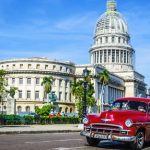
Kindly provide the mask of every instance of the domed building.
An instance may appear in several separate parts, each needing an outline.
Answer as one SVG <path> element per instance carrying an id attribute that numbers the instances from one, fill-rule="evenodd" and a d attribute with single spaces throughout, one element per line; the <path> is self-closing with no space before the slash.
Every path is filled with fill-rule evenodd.
<path id="1" fill-rule="evenodd" d="M 96 27 L 94 39 L 94 43 L 91 49 L 90 48 L 91 58 L 91 64 L 100 64 L 105 67 L 110 71 L 112 72 L 130 70 L 134 70 L 134 58 L 135 52 L 131 45 L 130 44 L 130 36 L 128 33 L 128 28 L 126 23 L 124 19 L 121 14 L 117 11 L 116 7 L 116 3 L 114 0 L 110 0 L 108 1 L 107 2 L 107 9 L 105 13 L 101 16 L 96 25 Z"/>
<path id="2" fill-rule="evenodd" d="M 89 51 L 90 55 L 91 63 L 90 67 L 86 66 L 92 71 L 94 75 L 96 75 L 102 71 L 103 69 L 107 69 L 109 71 L 111 80 L 109 84 L 109 85 L 106 86 L 103 98 L 106 104 L 115 100 L 116 98 L 124 96 L 126 97 L 141 96 L 145 97 L 146 95 L 146 85 L 144 81 L 144 76 L 136 71 L 135 68 L 135 51 L 132 47 L 130 43 L 130 36 L 128 32 L 128 27 L 126 22 L 122 15 L 117 11 L 117 5 L 115 0 L 107 0 L 106 12 L 105 13 L 101 15 L 96 24 L 95 32 L 94 37 L 94 41 Z M 101 83 L 100 85 L 99 79 L 95 79 L 94 81 L 95 91 L 95 97 L 96 99 L 100 99 L 99 94 L 100 96 Z M 80 72 L 81 74 L 81 68 L 83 68 L 83 65 L 79 65 L 76 70 Z"/>
<path id="3" fill-rule="evenodd" d="M 54 80 L 52 88 L 52 92 L 56 95 L 57 99 L 55 103 L 58 107 L 60 112 L 75 112 L 75 102 L 70 89 L 70 82 L 77 78 L 82 78 L 83 69 L 88 68 L 95 77 L 105 69 L 109 70 L 110 82 L 106 87 L 103 95 L 104 105 L 106 105 L 113 102 L 116 98 L 121 97 L 141 96 L 146 97 L 146 85 L 144 81 L 144 76 L 135 70 L 135 51 L 132 47 L 130 43 L 130 36 L 128 32 L 128 27 L 126 22 L 121 14 L 117 10 L 117 5 L 115 0 L 107 0 L 107 8 L 105 13 L 101 15 L 96 24 L 94 36 L 94 41 L 89 51 L 90 54 L 91 64 L 76 65 L 70 62 L 62 62 L 54 60 L 54 61 L 43 58 L 35 58 L 17 59 L 0 61 L 0 69 L 5 69 L 8 73 L 7 75 L 8 85 L 18 87 L 18 91 L 15 95 L 16 103 L 16 112 L 29 112 L 33 111 L 36 106 L 42 107 L 47 101 L 45 99 L 43 86 L 41 86 L 41 82 L 44 77 L 49 75 L 53 76 Z M 98 78 L 94 78 L 93 80 L 95 91 L 94 95 L 97 102 L 100 98 L 100 92 L 102 86 Z M 7 100 L 4 104 L 6 110 L 7 110 L 6 106 Z M 1 111 L 3 106 L 0 106 Z"/>

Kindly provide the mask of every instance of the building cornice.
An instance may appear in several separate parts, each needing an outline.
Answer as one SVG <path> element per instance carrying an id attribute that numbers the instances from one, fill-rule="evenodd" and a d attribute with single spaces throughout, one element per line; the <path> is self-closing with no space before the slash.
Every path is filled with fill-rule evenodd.
<path id="1" fill-rule="evenodd" d="M 73 77 L 76 75 L 69 73 L 60 72 L 48 71 L 42 71 L 28 70 L 14 70 L 12 71 L 8 71 L 5 73 L 10 74 L 40 74 L 44 75 L 42 74 L 47 75 L 57 75 L 66 76 Z"/>
<path id="2" fill-rule="evenodd" d="M 68 65 L 74 67 L 75 65 L 75 64 L 69 61 L 63 62 L 62 62 L 58 60 L 54 60 L 42 59 L 43 58 L 39 59 L 33 59 L 35 58 L 31 59 L 33 58 L 29 59 L 28 58 L 26 59 L 16 59 L 4 60 L 0 61 L 0 64 L 11 63 L 16 63 L 21 62 L 19 63 L 25 62 L 32 63 L 30 62 L 39 63 L 48 63 L 53 64 L 51 63 L 55 64 Z"/>

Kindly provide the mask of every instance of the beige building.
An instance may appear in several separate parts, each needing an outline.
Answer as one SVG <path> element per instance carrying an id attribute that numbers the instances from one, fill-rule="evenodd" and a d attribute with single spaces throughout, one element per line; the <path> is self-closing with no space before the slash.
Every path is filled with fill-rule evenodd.
<path id="1" fill-rule="evenodd" d="M 16 103 L 16 111 L 19 112 L 34 112 L 34 108 L 37 106 L 41 107 L 44 103 L 48 103 L 47 102 L 46 96 L 44 96 L 44 90 L 42 85 L 41 87 L 41 84 L 43 77 L 48 76 L 53 76 L 54 80 L 53 83 L 52 90 L 55 94 L 57 99 L 57 101 L 55 105 L 59 104 L 59 107 L 60 111 L 69 112 L 73 112 L 74 110 L 74 102 L 72 98 L 71 97 L 70 86 L 70 82 L 73 80 L 75 72 L 75 66 L 73 63 L 69 62 L 50 61 L 45 58 L 30 58 L 28 59 L 21 59 L 1 61 L 0 64 L 0 68 L 5 70 L 9 73 L 6 77 L 8 81 L 8 86 L 11 87 L 15 87 L 19 88 L 15 95 Z"/>
<path id="2" fill-rule="evenodd" d="M 99 73 L 105 68 L 109 71 L 111 80 L 108 86 L 106 86 L 105 91 L 103 97 L 105 105 L 109 104 L 119 97 L 143 96 L 144 98 L 146 95 L 146 85 L 144 81 L 144 76 L 135 70 L 135 51 L 130 43 L 130 36 L 128 32 L 128 28 L 126 23 L 124 19 L 121 14 L 117 11 L 116 4 L 116 0 L 108 0 L 106 12 L 100 16 L 100 18 L 96 24 L 94 39 L 92 46 L 89 51 L 90 54 L 91 64 L 83 65 L 75 65 L 74 63 L 68 62 L 52 61 L 45 58 L 37 58 L 21 59 L 1 61 L 0 64 L 0 69 L 5 69 L 8 73 L 7 77 L 9 86 L 13 86 L 18 87 L 19 91 L 15 94 L 16 104 L 16 108 L 17 112 L 24 111 L 34 111 L 35 106 L 41 106 L 47 101 L 44 97 L 44 91 L 41 85 L 42 78 L 49 75 L 53 76 L 55 80 L 53 84 L 52 91 L 56 94 L 57 98 L 56 104 L 58 105 L 59 111 L 64 112 L 75 112 L 75 105 L 73 97 L 70 91 L 70 83 L 75 78 L 81 77 L 84 68 L 86 67 L 91 71 L 93 75 L 97 75 Z M 100 99 L 100 95 L 101 85 L 98 78 L 93 79 L 95 91 L 94 95 L 96 100 Z"/>

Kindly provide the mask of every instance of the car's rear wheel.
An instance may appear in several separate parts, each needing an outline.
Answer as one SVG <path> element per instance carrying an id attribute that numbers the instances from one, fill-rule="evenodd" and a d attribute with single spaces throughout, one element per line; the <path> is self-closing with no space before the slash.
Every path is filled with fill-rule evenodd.
<path id="1" fill-rule="evenodd" d="M 131 146 L 132 150 L 141 150 L 143 148 L 145 140 L 145 135 L 143 131 L 138 131 L 136 135 L 136 141 L 131 143 Z"/>
<path id="2" fill-rule="evenodd" d="M 99 144 L 100 140 L 98 139 L 93 138 L 89 137 L 86 137 L 87 143 L 91 146 L 97 146 Z"/>

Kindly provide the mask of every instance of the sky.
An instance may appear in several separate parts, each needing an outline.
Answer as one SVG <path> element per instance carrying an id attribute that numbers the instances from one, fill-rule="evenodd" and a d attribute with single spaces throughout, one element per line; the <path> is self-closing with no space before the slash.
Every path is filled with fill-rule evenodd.
<path id="1" fill-rule="evenodd" d="M 51 60 L 56 59 L 62 61 L 71 61 L 77 64 L 86 64 L 90 63 L 89 50 L 93 43 L 93 39 L 96 23 L 101 14 L 105 12 L 106 8 L 106 0 L 0 0 L 0 60 L 12 59 L 17 58 L 42 57 L 46 57 Z M 136 71 L 144 75 L 145 77 L 145 82 L 150 85 L 150 68 L 149 70 L 150 59 L 150 1 L 148 0 L 117 0 L 117 7 L 118 11 L 122 14 L 127 22 L 131 39 L 131 43 L 136 53 Z"/>

